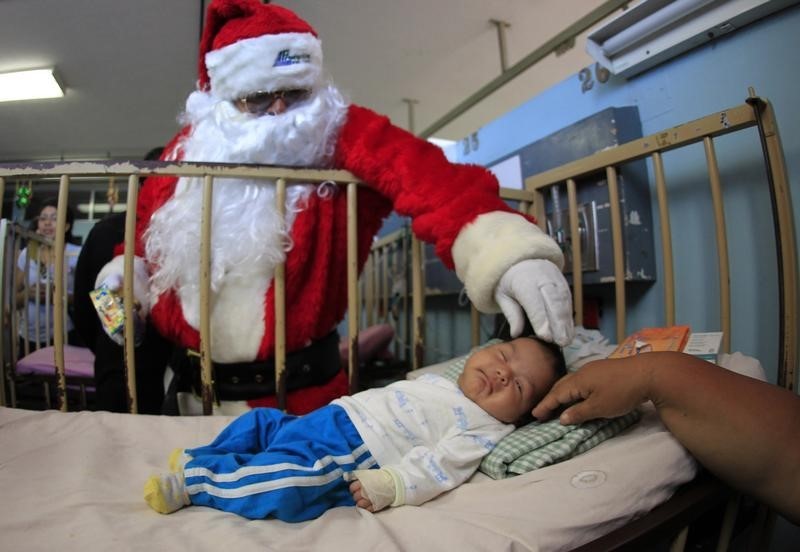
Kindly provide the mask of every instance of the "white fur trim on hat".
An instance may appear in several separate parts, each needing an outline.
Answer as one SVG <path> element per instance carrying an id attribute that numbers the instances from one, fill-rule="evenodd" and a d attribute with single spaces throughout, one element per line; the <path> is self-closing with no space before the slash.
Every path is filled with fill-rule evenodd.
<path id="1" fill-rule="evenodd" d="M 554 240 L 537 226 L 520 215 L 506 212 L 491 212 L 481 215 L 459 232 L 452 248 L 452 253 L 457 275 L 466 287 L 467 293 L 477 309 L 485 313 L 501 311 L 494 299 L 494 291 L 503 274 L 516 263 L 528 259 L 548 259 L 562 269 L 564 261 L 563 253 Z"/>
<path id="2" fill-rule="evenodd" d="M 212 93 L 218 97 L 232 100 L 257 91 L 274 91 L 282 89 L 312 89 L 320 84 L 322 76 L 322 53 L 321 42 L 310 33 L 283 33 L 265 35 L 253 38 L 244 39 L 219 49 L 206 53 L 205 60 Z"/>

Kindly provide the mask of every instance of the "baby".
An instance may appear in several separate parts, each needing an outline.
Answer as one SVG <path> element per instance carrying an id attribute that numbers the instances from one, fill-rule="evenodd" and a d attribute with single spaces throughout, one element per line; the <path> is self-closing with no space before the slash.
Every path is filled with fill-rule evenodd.
<path id="1" fill-rule="evenodd" d="M 254 519 L 272 517 L 291 522 L 313 519 L 332 507 L 354 505 L 375 512 L 388 506 L 419 505 L 463 483 L 474 473 L 483 457 L 518 424 L 529 419 L 531 410 L 565 371 L 563 355 L 558 347 L 533 337 L 523 337 L 477 350 L 469 357 L 456 385 L 447 378 L 431 374 L 338 398 L 326 406 L 300 417 L 269 408 L 257 408 L 235 419 L 209 446 L 174 451 L 170 458 L 171 473 L 150 477 L 145 486 L 145 501 L 159 513 L 170 513 L 190 504 L 208 506 Z"/>

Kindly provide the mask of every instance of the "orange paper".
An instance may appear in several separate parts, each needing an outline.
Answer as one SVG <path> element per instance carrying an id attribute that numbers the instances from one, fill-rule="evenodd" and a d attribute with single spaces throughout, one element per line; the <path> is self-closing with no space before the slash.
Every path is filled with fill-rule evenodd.
<path id="1" fill-rule="evenodd" d="M 684 325 L 679 326 L 644 328 L 630 335 L 610 354 L 607 358 L 624 358 L 645 352 L 658 351 L 682 351 L 688 339 L 691 327 Z"/>

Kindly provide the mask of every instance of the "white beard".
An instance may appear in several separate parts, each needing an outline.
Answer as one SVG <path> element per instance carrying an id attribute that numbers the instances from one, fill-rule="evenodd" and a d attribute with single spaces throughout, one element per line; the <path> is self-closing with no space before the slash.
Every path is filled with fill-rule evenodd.
<path id="1" fill-rule="evenodd" d="M 268 180 L 215 179 L 213 188 L 211 254 L 211 285 L 212 357 L 221 363 L 255 359 L 264 331 L 264 300 L 277 264 L 284 261 L 286 251 L 291 247 L 289 235 L 295 217 L 315 189 L 313 185 L 292 185 L 287 188 L 285 225 L 280 223 L 275 204 L 275 182 Z M 307 102 L 293 107 L 283 115 L 254 117 L 240 113 L 231 103 L 200 91 L 192 93 L 187 101 L 186 121 L 194 130 L 180 145 L 183 160 L 190 161 L 267 164 L 322 167 L 329 166 L 335 147 L 335 140 L 346 113 L 346 103 L 336 89 L 330 86 L 317 91 Z M 202 178 L 179 178 L 173 197 L 153 214 L 145 237 L 147 260 L 155 270 L 150 279 L 151 302 L 168 289 L 176 289 L 187 324 L 199 329 L 199 269 L 202 198 Z"/>

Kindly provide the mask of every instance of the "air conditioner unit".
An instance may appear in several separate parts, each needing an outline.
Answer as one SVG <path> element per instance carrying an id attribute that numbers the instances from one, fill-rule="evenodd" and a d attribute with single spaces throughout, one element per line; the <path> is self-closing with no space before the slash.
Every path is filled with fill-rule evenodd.
<path id="1" fill-rule="evenodd" d="M 593 32 L 587 37 L 586 50 L 595 60 L 614 74 L 628 78 L 695 47 L 781 9 L 800 2 L 800 0 L 644 0 Z"/>

